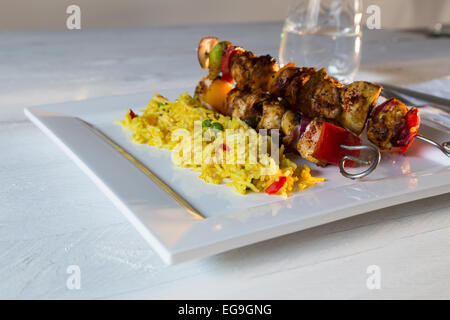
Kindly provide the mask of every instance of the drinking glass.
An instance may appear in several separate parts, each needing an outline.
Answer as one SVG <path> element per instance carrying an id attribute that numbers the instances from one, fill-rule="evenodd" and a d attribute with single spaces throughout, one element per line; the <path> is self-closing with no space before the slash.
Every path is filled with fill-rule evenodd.
<path id="1" fill-rule="evenodd" d="M 296 0 L 291 3 L 288 16 L 285 21 L 282 33 L 279 54 L 279 59 L 281 66 L 293 61 L 299 66 L 320 68 L 326 66 L 328 73 L 344 83 L 351 82 L 359 67 L 360 61 L 360 51 L 362 35 L 361 25 L 362 13 L 362 0 Z"/>

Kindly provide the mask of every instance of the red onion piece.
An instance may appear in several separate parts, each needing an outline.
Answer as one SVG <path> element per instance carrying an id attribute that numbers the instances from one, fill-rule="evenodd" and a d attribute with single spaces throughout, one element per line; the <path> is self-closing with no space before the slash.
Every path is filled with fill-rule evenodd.
<path id="1" fill-rule="evenodd" d="M 392 98 L 390 99 L 389 99 L 377 106 L 373 111 L 371 117 L 373 119 L 383 110 L 384 110 L 387 105 L 394 99 Z"/>
<path id="2" fill-rule="evenodd" d="M 298 136 L 298 138 L 301 138 L 310 122 L 312 121 L 312 119 L 308 117 L 302 116 L 300 123 L 300 130 Z"/>

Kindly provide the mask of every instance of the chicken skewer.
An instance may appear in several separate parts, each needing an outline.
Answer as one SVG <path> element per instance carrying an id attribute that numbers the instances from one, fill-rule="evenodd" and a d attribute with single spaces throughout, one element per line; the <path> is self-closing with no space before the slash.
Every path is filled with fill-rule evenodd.
<path id="1" fill-rule="evenodd" d="M 381 86 L 365 81 L 356 81 L 345 86 L 333 78 L 328 76 L 325 67 L 313 73 L 310 68 L 306 68 L 308 73 L 302 72 L 289 76 L 291 69 L 296 70 L 306 69 L 293 66 L 287 66 L 275 74 L 269 90 L 272 94 L 282 96 L 290 102 L 293 108 L 308 116 L 319 116 L 334 122 L 358 135 L 363 131 L 369 114 L 372 109 L 376 104 L 379 95 L 381 91 Z M 283 85 L 287 88 L 284 95 L 280 95 L 283 91 Z"/>
<path id="2" fill-rule="evenodd" d="M 382 150 L 388 150 L 392 152 L 404 153 L 409 148 L 418 132 L 420 124 L 420 118 L 418 109 L 413 107 L 408 110 L 407 106 L 397 99 L 391 99 L 381 105 L 370 115 L 372 108 L 376 103 L 381 90 L 381 86 L 363 81 L 356 81 L 346 86 L 342 85 L 334 79 L 327 76 L 325 69 L 317 71 L 313 68 L 298 68 L 292 63 L 287 65 L 272 75 L 267 88 L 271 94 L 286 99 L 294 109 L 299 111 L 304 115 L 311 117 L 318 116 L 333 121 L 357 134 L 362 132 L 368 118 L 367 129 L 368 139 Z M 232 66 L 232 74 L 238 73 L 240 66 L 233 72 Z"/>
<path id="3" fill-rule="evenodd" d="M 331 163 L 339 165 L 344 156 L 359 156 L 359 150 L 348 150 L 341 148 L 341 145 L 360 146 L 361 142 L 359 138 L 351 133 L 319 118 L 315 119 L 307 117 L 301 118 L 299 113 L 291 110 L 287 101 L 282 101 L 267 92 L 268 86 L 274 73 L 279 70 L 275 60 L 269 56 L 259 57 L 238 47 L 230 47 L 230 43 L 213 41 L 213 38 L 204 38 L 199 45 L 199 61 L 203 68 L 209 67 L 209 74 L 200 81 L 196 89 L 195 95 L 200 101 L 224 114 L 242 119 L 256 129 L 281 129 L 283 134 L 283 144 L 291 150 L 297 151 L 302 157 L 322 166 Z M 233 64 L 233 76 L 229 73 L 222 72 L 222 77 L 219 77 L 218 64 L 219 59 L 222 71 L 227 68 L 231 72 L 231 65 L 226 66 L 225 64 L 233 61 L 234 54 L 239 63 Z M 239 79 L 234 90 L 231 84 L 233 78 Z M 206 54 L 207 62 L 201 60 L 200 53 Z M 210 47 L 207 51 L 202 44 L 205 40 Z M 218 50 L 220 54 L 220 60 L 217 54 Z M 351 167 L 354 162 L 348 163 Z"/>
<path id="4" fill-rule="evenodd" d="M 359 135 L 363 130 L 369 113 L 376 102 L 382 86 L 364 81 L 357 81 L 345 86 L 333 78 L 328 76 L 325 68 L 318 70 L 314 68 L 297 68 L 294 63 L 290 63 L 280 69 L 275 60 L 269 56 L 258 57 L 251 52 L 231 46 L 225 52 L 223 56 L 225 60 L 228 59 L 229 72 L 232 80 L 236 80 L 236 87 L 242 90 L 257 90 L 268 91 L 274 96 L 283 98 L 291 104 L 292 108 L 310 117 L 322 117 L 335 123 Z M 225 69 L 223 73 L 228 73 Z"/>
<path id="5" fill-rule="evenodd" d="M 269 92 L 274 96 L 283 98 L 296 110 L 309 117 L 321 117 L 353 132 L 358 135 L 362 132 L 381 91 L 381 86 L 366 81 L 357 81 L 345 86 L 333 78 L 328 76 L 324 68 L 318 71 L 314 68 L 298 68 L 292 62 L 280 69 L 275 60 L 269 56 L 258 57 L 250 51 L 246 51 L 240 47 L 232 46 L 230 42 L 223 52 L 220 63 L 223 78 L 230 82 L 236 81 L 236 89 Z M 407 135 L 412 143 L 417 132 L 415 126 L 409 126 L 410 123 L 420 123 L 418 111 L 408 113 L 409 122 L 406 115 L 408 111 L 405 105 L 405 108 L 395 108 L 397 116 L 388 116 L 395 119 L 395 125 L 389 125 L 383 121 L 377 121 L 377 125 L 374 129 L 374 121 L 368 121 L 368 131 L 383 132 L 383 135 L 379 134 L 368 135 L 370 140 L 381 149 L 399 152 L 405 152 L 410 144 L 398 145 L 393 141 L 392 145 L 380 142 L 386 136 L 396 137 L 401 127 L 403 135 Z M 387 109 L 380 116 L 388 115 L 394 112 Z M 404 144 L 408 139 L 403 139 Z M 199 47 L 203 47 L 201 41 Z"/>

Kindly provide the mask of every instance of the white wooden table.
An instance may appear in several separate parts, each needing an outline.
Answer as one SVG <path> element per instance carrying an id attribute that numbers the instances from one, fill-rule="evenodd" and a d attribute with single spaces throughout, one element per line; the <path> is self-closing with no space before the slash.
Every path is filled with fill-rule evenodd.
<path id="1" fill-rule="evenodd" d="M 195 50 L 198 40 L 205 35 L 219 35 L 261 53 L 276 55 L 282 23 L 116 30 L 48 32 L 0 32 L 0 298 L 181 298 L 450 298 L 450 194 L 384 209 L 199 260 L 173 266 L 165 266 L 124 217 L 64 153 L 24 117 L 22 107 L 103 96 L 149 91 L 161 88 L 180 88 L 193 87 L 203 74 L 196 60 Z M 424 35 L 407 32 L 374 31 L 365 33 L 363 44 L 363 63 L 359 77 L 401 84 L 412 84 L 450 74 L 450 41 L 446 39 L 428 39 Z M 79 265 L 81 272 L 81 288 L 73 291 L 66 286 L 68 265 Z M 369 265 L 378 265 L 381 271 L 381 289 L 369 290 L 365 283 L 369 276 L 366 272 Z"/>

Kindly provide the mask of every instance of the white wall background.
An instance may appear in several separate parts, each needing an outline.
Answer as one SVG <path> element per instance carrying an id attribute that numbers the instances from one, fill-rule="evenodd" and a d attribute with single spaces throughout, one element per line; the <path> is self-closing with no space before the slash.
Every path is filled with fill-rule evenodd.
<path id="1" fill-rule="evenodd" d="M 81 7 L 82 17 L 82 28 L 138 27 L 142 26 L 220 23 L 254 22 L 259 21 L 279 21 L 285 18 L 290 0 L 0 0 L 0 30 L 16 30 L 65 29 L 66 9 L 69 4 L 76 4 Z M 365 7 L 371 4 L 381 5 L 382 28 L 404 28 L 432 26 L 435 22 L 450 23 L 450 0 L 364 0 Z"/>

